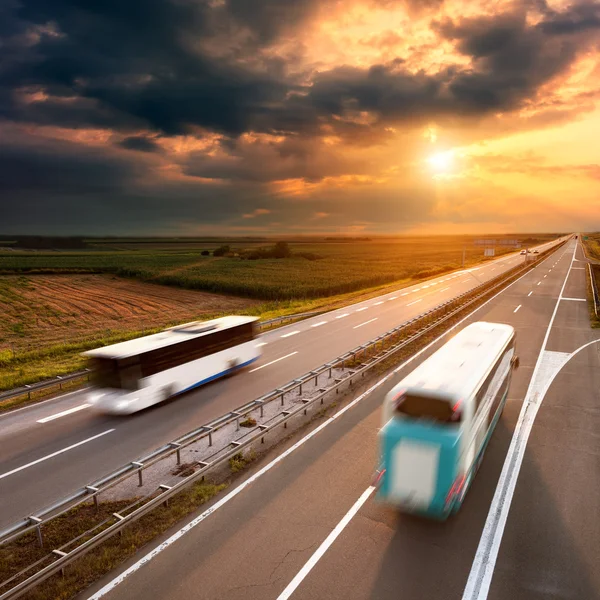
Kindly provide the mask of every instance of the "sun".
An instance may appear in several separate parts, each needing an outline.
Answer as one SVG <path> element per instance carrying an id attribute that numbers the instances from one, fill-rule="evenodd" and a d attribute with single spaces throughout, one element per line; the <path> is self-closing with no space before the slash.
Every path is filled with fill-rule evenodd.
<path id="1" fill-rule="evenodd" d="M 451 170 L 453 165 L 454 153 L 453 151 L 448 151 L 444 152 L 441 152 L 431 155 L 427 160 L 428 163 L 433 170 L 438 173 L 447 172 Z"/>

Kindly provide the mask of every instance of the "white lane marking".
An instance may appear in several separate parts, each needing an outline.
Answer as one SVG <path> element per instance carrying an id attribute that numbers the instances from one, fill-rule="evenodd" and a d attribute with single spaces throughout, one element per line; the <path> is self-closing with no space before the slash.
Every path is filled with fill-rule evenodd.
<path id="1" fill-rule="evenodd" d="M 441 293 L 450 289 L 451 289 L 451 286 L 444 288 L 438 291 L 440 292 L 437 293 Z"/>
<path id="2" fill-rule="evenodd" d="M 566 301 L 575 301 L 586 302 L 587 300 L 583 298 L 582 298 L 563 297 L 562 296 L 561 300 Z"/>
<path id="3" fill-rule="evenodd" d="M 256 343 L 256 347 L 262 347 L 267 345 L 267 342 L 261 342 L 257 344 Z"/>
<path id="4" fill-rule="evenodd" d="M 421 290 L 421 288 L 417 288 L 413 290 L 412 289 L 411 293 L 415 293 Z"/>
<path id="5" fill-rule="evenodd" d="M 363 493 L 323 542 L 283 591 L 277 598 L 277 600 L 288 600 L 306 577 L 353 518 L 375 490 L 375 486 L 369 486 Z"/>
<path id="6" fill-rule="evenodd" d="M 529 298 L 533 293 L 533 291 L 530 291 L 528 295 Z"/>
<path id="7" fill-rule="evenodd" d="M 362 323 L 353 327 L 353 329 L 359 328 L 370 323 L 375 321 L 376 319 L 377 321 L 377 317 L 374 318 L 368 321 Z"/>
<path id="8" fill-rule="evenodd" d="M 529 386 L 524 400 L 486 521 L 465 589 L 462 600 L 486 600 L 487 598 L 504 530 L 528 438 L 535 418 L 535 412 L 544 396 L 539 397 L 538 375 L 545 357 L 545 351 L 548 341 L 575 256 L 574 250 L 570 267 L 567 272 L 545 335 Z"/>
<path id="9" fill-rule="evenodd" d="M 318 327 L 319 327 L 327 323 L 327 321 L 323 321 L 316 323 L 310 326 L 313 328 Z"/>
<path id="10" fill-rule="evenodd" d="M 298 351 L 294 351 L 294 352 L 274 360 L 270 362 L 250 370 L 249 373 L 251 373 L 257 371 L 288 358 L 298 353 Z"/>
<path id="11" fill-rule="evenodd" d="M 339 315 L 334 318 L 338 319 L 344 318 L 350 315 L 349 314 L 349 313 L 346 313 Z"/>
<path id="12" fill-rule="evenodd" d="M 573 270 L 585 270 L 585 268 L 583 267 L 572 267 Z"/>
<path id="13" fill-rule="evenodd" d="M 407 293 L 402 293 L 401 296 L 405 296 L 409 295 L 410 292 L 405 292 Z"/>
<path id="14" fill-rule="evenodd" d="M 279 337 L 283 338 L 287 338 L 295 335 L 300 333 L 299 329 L 282 335 Z"/>
<path id="15" fill-rule="evenodd" d="M 427 289 L 431 286 L 428 285 L 424 285 L 422 289 Z"/>
<path id="16" fill-rule="evenodd" d="M 380 305 L 384 303 L 384 301 L 378 301 L 380 302 L 375 302 L 374 304 L 375 306 Z"/>
<path id="17" fill-rule="evenodd" d="M 418 299 L 414 301 L 407 304 L 406 306 L 410 306 L 422 301 L 422 299 Z"/>
<path id="18" fill-rule="evenodd" d="M 368 309 L 370 307 L 364 307 L 357 309 L 356 312 L 360 312 Z"/>
<path id="19" fill-rule="evenodd" d="M 402 370 L 482 309 L 529 274 L 526 273 L 520 277 L 485 302 L 404 362 L 375 383 L 371 387 L 300 440 L 229 493 L 158 546 L 144 556 L 119 575 L 109 582 L 88 600 L 98 600 L 104 596 L 160 553 L 236 496 L 255 481 L 317 434 L 339 418 L 390 379 Z"/>
<path id="20" fill-rule="evenodd" d="M 61 417 L 80 411 L 87 408 L 92 405 L 85 403 L 81 405 L 55 414 L 41 419 L 36 421 L 39 423 L 46 423 L 54 420 Z"/>
<path id="21" fill-rule="evenodd" d="M 544 278 L 548 277 L 546 276 L 548 275 L 544 275 Z"/>
<path id="22" fill-rule="evenodd" d="M 45 461 L 94 440 L 114 431 L 116 430 L 113 428 L 81 441 L 43 457 L 0 475 L 0 479 L 2 479 L 35 465 Z"/>
<path id="23" fill-rule="evenodd" d="M 470 281 L 469 277 L 468 279 L 466 279 L 460 282 L 462 283 L 466 283 Z"/>
<path id="24" fill-rule="evenodd" d="M 514 310 L 513 312 L 515 313 L 518 312 L 522 305 L 518 305 Z"/>
<path id="25" fill-rule="evenodd" d="M 397 296 L 393 296 L 389 298 L 389 300 L 393 300 L 397 299 Z"/>
<path id="26" fill-rule="evenodd" d="M 55 402 L 66 398 L 73 395 L 85 393 L 85 387 L 71 392 L 42 401 L 33 403 L 33 404 L 20 408 L 14 409 L 9 410 L 0 414 L 0 418 L 7 417 L 19 412 L 27 410 L 33 410 L 38 408 L 43 405 L 51 402 Z"/>
<path id="27" fill-rule="evenodd" d="M 539 286 L 542 282 L 541 281 L 537 283 L 537 286 Z"/>

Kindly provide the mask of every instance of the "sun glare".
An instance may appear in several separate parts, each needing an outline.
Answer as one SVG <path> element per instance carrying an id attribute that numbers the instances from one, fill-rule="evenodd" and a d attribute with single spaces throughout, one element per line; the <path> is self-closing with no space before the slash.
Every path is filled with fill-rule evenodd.
<path id="1" fill-rule="evenodd" d="M 453 156 L 454 156 L 452 151 L 448 151 L 444 152 L 440 152 L 432 155 L 426 160 L 432 169 L 436 172 L 445 172 L 449 171 L 452 167 L 453 163 Z"/>

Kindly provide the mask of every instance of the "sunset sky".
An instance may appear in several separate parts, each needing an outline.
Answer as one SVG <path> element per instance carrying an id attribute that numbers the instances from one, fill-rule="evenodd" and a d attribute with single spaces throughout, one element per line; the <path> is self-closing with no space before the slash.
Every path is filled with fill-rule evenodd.
<path id="1" fill-rule="evenodd" d="M 591 1 L 327 0 L 2 0 L 0 7 L 0 234 L 183 235 L 318 233 L 438 233 L 600 230 L 600 4 Z"/>

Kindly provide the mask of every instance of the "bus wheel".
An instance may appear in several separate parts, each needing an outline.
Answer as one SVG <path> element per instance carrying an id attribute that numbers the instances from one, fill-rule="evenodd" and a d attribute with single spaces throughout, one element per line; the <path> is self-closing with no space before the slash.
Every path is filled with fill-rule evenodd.
<path id="1" fill-rule="evenodd" d="M 234 371 L 238 366 L 239 364 L 239 359 L 237 358 L 233 358 L 235 359 L 231 359 L 228 364 L 228 370 L 230 373 Z"/>

